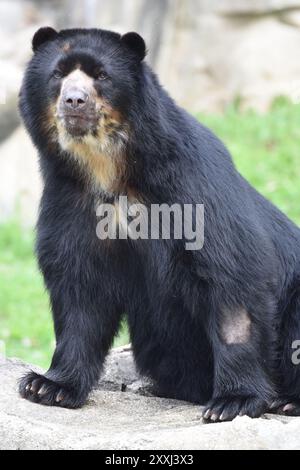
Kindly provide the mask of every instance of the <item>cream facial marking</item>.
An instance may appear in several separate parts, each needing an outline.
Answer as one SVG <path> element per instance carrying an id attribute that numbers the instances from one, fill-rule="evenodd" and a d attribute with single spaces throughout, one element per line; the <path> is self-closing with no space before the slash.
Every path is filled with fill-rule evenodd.
<path id="1" fill-rule="evenodd" d="M 222 338 L 226 344 L 241 344 L 245 343 L 249 340 L 251 332 L 251 320 L 247 312 L 244 308 L 240 308 L 233 311 L 229 311 L 228 309 L 224 310 L 223 315 L 223 322 L 221 328 L 221 334 Z"/>
<path id="2" fill-rule="evenodd" d="M 74 88 L 85 91 L 90 97 L 96 98 L 96 92 L 93 85 L 93 79 L 84 72 L 78 68 L 73 71 L 63 79 L 61 87 L 60 97 L 64 96 L 67 89 Z"/>
<path id="3" fill-rule="evenodd" d="M 68 52 L 71 48 L 70 43 L 66 42 L 63 46 L 62 48 L 63 52 Z"/>
<path id="4" fill-rule="evenodd" d="M 62 81 L 61 90 L 56 106 L 56 123 L 59 146 L 71 155 L 87 173 L 95 187 L 111 194 L 117 191 L 124 179 L 125 167 L 125 145 L 128 139 L 128 132 L 119 112 L 115 110 L 98 95 L 94 87 L 93 79 L 78 68 L 73 71 Z M 77 97 L 82 98 L 80 102 L 76 102 Z M 69 96 L 71 97 L 68 103 Z"/>
<path id="5" fill-rule="evenodd" d="M 114 155 L 109 155 L 103 151 L 102 146 L 98 138 L 90 134 L 88 134 L 80 139 L 74 139 L 70 136 L 68 134 L 63 126 L 59 125 L 58 132 L 60 146 L 71 155 L 87 173 L 95 187 L 100 187 L 100 189 L 110 194 L 112 194 L 118 185 L 123 173 L 123 162 L 119 154 Z"/>

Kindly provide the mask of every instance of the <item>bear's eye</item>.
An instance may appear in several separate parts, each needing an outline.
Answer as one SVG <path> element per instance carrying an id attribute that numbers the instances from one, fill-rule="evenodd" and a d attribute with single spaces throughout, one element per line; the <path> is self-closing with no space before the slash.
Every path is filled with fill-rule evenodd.
<path id="1" fill-rule="evenodd" d="M 59 69 L 55 69 L 53 72 L 53 77 L 57 79 L 61 79 L 63 76 L 63 74 L 61 70 Z"/>
<path id="2" fill-rule="evenodd" d="M 102 80 L 100 81 L 107 79 L 108 77 L 107 73 L 105 71 L 101 70 L 97 71 L 96 72 L 96 79 L 98 80 Z"/>

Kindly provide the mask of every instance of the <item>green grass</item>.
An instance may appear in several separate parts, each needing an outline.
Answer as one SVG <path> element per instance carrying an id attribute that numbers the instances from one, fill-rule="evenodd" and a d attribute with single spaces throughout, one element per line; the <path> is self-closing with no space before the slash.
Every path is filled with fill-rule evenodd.
<path id="1" fill-rule="evenodd" d="M 8 356 L 12 356 L 21 358 L 28 362 L 47 368 L 49 365 L 54 347 L 54 338 L 52 322 L 47 293 L 44 288 L 42 277 L 38 270 L 35 258 L 33 253 L 34 239 L 33 231 L 22 229 L 19 224 L 13 222 L 0 226 L 0 353 L 4 353 Z M 124 344 L 129 341 L 124 325 L 115 341 L 116 346 Z"/>
<path id="2" fill-rule="evenodd" d="M 18 224 L 11 223 L 1 226 L 0 234 L 0 339 L 6 344 L 6 354 L 10 356 L 17 356 L 35 364 L 45 365 L 49 362 L 53 339 L 51 320 L 48 299 L 44 289 L 42 279 L 38 271 L 33 253 L 33 232 L 26 230 L 22 230 Z"/>
<path id="3" fill-rule="evenodd" d="M 251 110 L 239 112 L 234 105 L 226 111 L 225 115 L 219 116 L 199 116 L 200 120 L 214 131 L 225 143 L 231 152 L 238 170 L 265 196 L 275 204 L 300 226 L 300 105 L 293 105 L 284 98 L 278 98 L 274 102 L 271 110 L 266 114 L 259 114 Z"/>
<path id="4" fill-rule="evenodd" d="M 200 120 L 213 130 L 226 143 L 232 154 L 239 170 L 254 186 L 292 218 L 296 223 L 300 224 L 300 107 L 279 98 L 267 114 L 259 114 L 253 111 L 240 112 L 236 106 L 229 107 L 224 115 L 199 116 Z M 11 222 L 0 227 L 0 352 L 6 350 L 7 356 L 18 356 L 26 361 L 48 367 L 54 345 L 53 329 L 48 299 L 33 253 L 34 236 L 32 231 L 22 230 L 17 223 Z M 124 326 L 115 344 L 120 345 L 129 340 Z"/>

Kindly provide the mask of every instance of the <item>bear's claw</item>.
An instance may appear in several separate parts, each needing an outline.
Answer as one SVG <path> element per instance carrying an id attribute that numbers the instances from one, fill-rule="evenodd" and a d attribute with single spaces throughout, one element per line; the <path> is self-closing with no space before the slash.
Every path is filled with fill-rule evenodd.
<path id="1" fill-rule="evenodd" d="M 19 384 L 19 392 L 22 397 L 32 402 L 50 406 L 59 406 L 73 409 L 81 407 L 84 403 L 86 397 L 79 396 L 71 387 L 63 386 L 51 380 L 44 376 L 34 372 L 30 372 L 22 378 Z"/>

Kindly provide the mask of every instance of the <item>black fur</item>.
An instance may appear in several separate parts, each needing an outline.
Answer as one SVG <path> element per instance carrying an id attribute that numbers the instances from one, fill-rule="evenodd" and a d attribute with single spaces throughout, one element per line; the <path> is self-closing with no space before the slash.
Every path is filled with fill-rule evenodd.
<path id="1" fill-rule="evenodd" d="M 39 152 L 44 185 L 38 224 L 37 255 L 51 300 L 57 343 L 51 367 L 44 378 L 30 374 L 21 380 L 20 391 L 25 398 L 44 404 L 71 407 L 80 407 L 99 378 L 106 355 L 118 330 L 122 316 L 126 312 L 134 354 L 139 371 L 153 378 L 161 395 L 207 404 L 204 415 L 207 419 L 233 419 L 238 413 L 259 416 L 279 397 L 285 397 L 281 404 L 300 400 L 300 368 L 292 364 L 292 342 L 300 337 L 300 230 L 282 213 L 253 189 L 235 169 L 228 151 L 213 133 L 176 105 L 164 90 L 146 63 L 140 62 L 145 53 L 141 42 L 137 40 L 137 52 L 124 43 L 118 34 L 100 30 L 74 30 L 61 31 L 39 46 L 27 69 L 21 92 L 20 107 L 25 124 Z M 53 140 L 47 121 L 47 108 L 58 97 L 59 87 L 50 77 L 62 56 L 69 71 L 78 61 L 89 75 L 99 60 L 111 77 L 96 88 L 115 108 L 122 111 L 130 130 L 130 138 L 126 148 L 128 185 L 148 203 L 203 203 L 205 207 L 205 240 L 203 250 L 186 252 L 183 240 L 100 241 L 96 236 L 95 200 L 107 198 L 103 192 L 95 193 L 76 164 Z M 251 319 L 251 334 L 249 340 L 241 344 L 228 344 L 222 339 L 221 329 L 227 312 L 233 312 L 243 307 Z M 72 45 L 66 55 L 61 48 L 66 41 Z"/>
<path id="2" fill-rule="evenodd" d="M 145 58 L 146 54 L 146 48 L 145 43 L 142 37 L 136 33 L 134 32 L 129 32 L 122 36 L 121 40 L 122 40 L 123 44 L 126 44 L 129 48 L 130 49 L 134 51 L 139 59 L 139 60 L 143 60 Z"/>
<path id="3" fill-rule="evenodd" d="M 49 41 L 57 37 L 57 33 L 53 28 L 49 27 L 43 27 L 38 30 L 34 35 L 34 36 L 32 40 L 32 48 L 34 52 L 44 43 Z"/>

